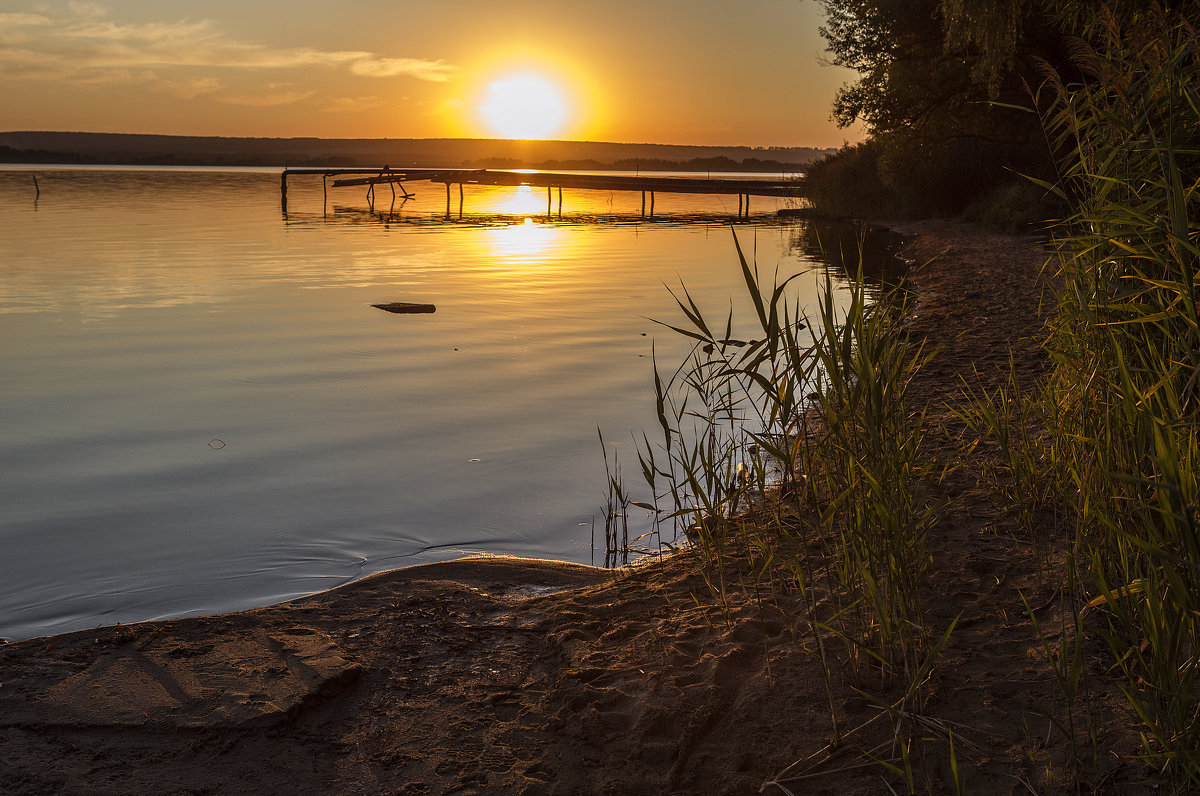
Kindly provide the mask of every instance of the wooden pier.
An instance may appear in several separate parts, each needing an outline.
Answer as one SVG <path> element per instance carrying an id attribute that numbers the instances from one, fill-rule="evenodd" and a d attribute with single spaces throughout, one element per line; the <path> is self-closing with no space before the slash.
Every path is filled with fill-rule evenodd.
<path id="1" fill-rule="evenodd" d="M 334 178 L 330 187 L 367 186 L 369 199 L 373 202 L 375 186 L 390 185 L 394 199 L 397 186 L 405 197 L 410 196 L 404 188 L 405 182 L 426 181 L 445 184 L 446 194 L 446 216 L 451 216 L 451 185 L 458 185 L 458 217 L 463 218 L 464 185 L 545 187 L 547 191 L 547 217 L 551 216 L 553 208 L 553 191 L 558 190 L 558 218 L 562 216 L 562 190 L 640 191 L 642 195 L 642 218 L 647 217 L 647 195 L 649 199 L 649 218 L 654 215 L 656 193 L 739 195 L 738 218 L 750 216 L 750 196 L 797 197 L 805 196 L 801 181 L 737 178 L 641 176 L 510 170 L 418 168 L 392 169 L 386 166 L 381 169 L 321 168 L 284 169 L 281 176 L 281 200 L 283 211 L 287 213 L 287 185 L 289 175 L 321 175 L 324 181 Z"/>

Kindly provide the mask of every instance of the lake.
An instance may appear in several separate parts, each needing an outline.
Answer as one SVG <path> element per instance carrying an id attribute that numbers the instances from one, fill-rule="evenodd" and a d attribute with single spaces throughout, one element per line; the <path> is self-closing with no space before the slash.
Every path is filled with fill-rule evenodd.
<path id="1" fill-rule="evenodd" d="M 824 279 L 828 262 L 813 252 L 814 229 L 774 215 L 795 200 L 754 198 L 751 218 L 731 224 L 738 197 L 657 195 L 654 221 L 640 220 L 640 195 L 564 191 L 564 220 L 545 220 L 546 191 L 467 186 L 463 221 L 446 218 L 442 185 L 410 183 L 415 198 L 392 205 L 389 189 L 377 189 L 373 210 L 360 188 L 323 190 L 321 178 L 291 178 L 287 216 L 280 212 L 278 170 L 162 170 L 0 166 L 0 638 L 17 639 L 108 624 L 241 609 L 293 598 L 387 569 L 484 551 L 592 563 L 592 520 L 603 508 L 606 477 L 597 428 L 633 461 L 631 434 L 655 424 L 650 351 L 672 365 L 689 350 L 684 340 L 648 319 L 680 318 L 666 286 L 683 284 L 713 314 L 748 313 L 731 230 L 764 271 L 806 274 L 794 284 L 803 296 Z M 435 304 L 434 314 L 397 315 L 370 306 L 397 300 Z"/>

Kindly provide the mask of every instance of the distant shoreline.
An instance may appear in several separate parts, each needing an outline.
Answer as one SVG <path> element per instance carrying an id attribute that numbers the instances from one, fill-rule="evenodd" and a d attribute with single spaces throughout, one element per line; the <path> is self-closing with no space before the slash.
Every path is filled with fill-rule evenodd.
<path id="1" fill-rule="evenodd" d="M 0 163 L 16 164 L 255 167 L 424 167 L 565 170 L 740 172 L 776 173 L 801 171 L 809 163 L 835 150 L 806 147 L 709 147 L 705 146 L 558 141 L 526 141 L 503 139 L 374 139 L 240 138 L 31 131 L 0 132 Z"/>

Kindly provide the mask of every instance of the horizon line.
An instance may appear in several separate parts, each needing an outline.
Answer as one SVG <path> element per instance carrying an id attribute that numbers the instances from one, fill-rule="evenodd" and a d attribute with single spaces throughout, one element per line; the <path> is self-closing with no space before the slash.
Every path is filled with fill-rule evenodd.
<path id="1" fill-rule="evenodd" d="M 573 139 L 529 139 L 494 137 L 427 136 L 423 137 L 350 137 L 227 135 L 99 131 L 89 130 L 2 130 L 0 135 L 93 135 L 220 139 L 276 141 L 371 141 L 375 142 L 410 141 L 503 142 L 541 144 L 591 144 L 625 146 L 641 146 L 720 149 L 785 150 L 789 149 L 826 150 L 840 149 L 843 145 L 831 146 L 799 145 L 711 144 L 691 144 Z"/>

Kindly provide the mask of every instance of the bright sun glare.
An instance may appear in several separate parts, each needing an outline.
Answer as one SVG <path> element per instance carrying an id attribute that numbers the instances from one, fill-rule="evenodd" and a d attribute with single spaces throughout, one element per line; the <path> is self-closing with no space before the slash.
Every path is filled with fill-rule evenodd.
<path id="1" fill-rule="evenodd" d="M 549 137 L 559 131 L 567 120 L 569 105 L 560 90 L 548 80 L 533 75 L 523 75 L 505 78 L 489 84 L 485 98 L 479 109 L 484 120 L 495 133 L 505 138 L 536 139 Z"/>

